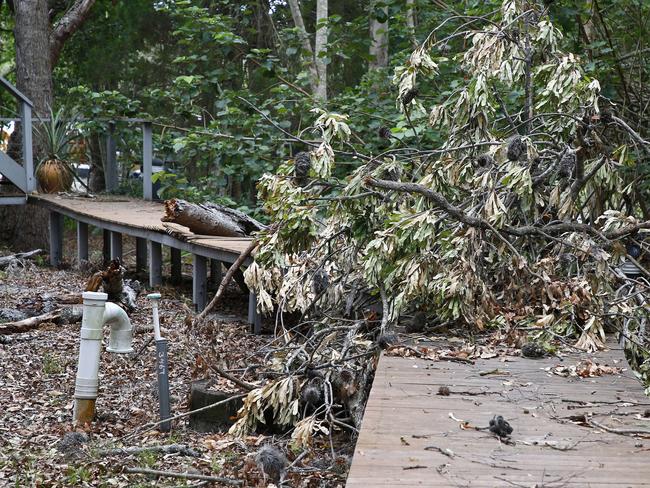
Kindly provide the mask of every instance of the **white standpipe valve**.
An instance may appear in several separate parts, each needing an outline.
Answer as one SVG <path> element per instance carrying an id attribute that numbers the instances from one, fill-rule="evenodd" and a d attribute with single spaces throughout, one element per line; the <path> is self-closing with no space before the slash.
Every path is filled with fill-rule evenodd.
<path id="1" fill-rule="evenodd" d="M 83 311 L 78 365 L 75 386 L 74 421 L 78 423 L 88 423 L 92 421 L 95 411 L 95 402 L 98 395 L 98 375 L 103 335 L 103 326 L 108 323 L 112 326 L 107 351 L 122 354 L 133 352 L 132 343 L 132 327 L 128 316 L 124 310 L 116 304 L 107 302 L 108 294 L 97 292 L 83 292 Z"/>

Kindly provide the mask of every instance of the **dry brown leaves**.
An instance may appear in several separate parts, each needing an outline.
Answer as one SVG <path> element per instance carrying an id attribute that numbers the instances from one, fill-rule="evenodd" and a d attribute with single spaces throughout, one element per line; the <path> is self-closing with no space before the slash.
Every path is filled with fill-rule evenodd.
<path id="1" fill-rule="evenodd" d="M 546 369 L 556 375 L 566 377 L 576 377 L 587 378 L 605 375 L 622 373 L 625 369 L 618 367 L 614 367 L 605 365 L 601 365 L 589 359 L 581 361 L 574 365 L 564 366 L 566 365 L 560 365 Z"/>
<path id="2" fill-rule="evenodd" d="M 130 317 L 138 331 L 134 338 L 134 351 L 144 350 L 136 358 L 102 352 L 100 368 L 100 384 L 96 422 L 80 429 L 88 435 L 89 441 L 70 452 L 60 452 L 56 446 L 65 434 L 72 431 L 72 409 L 80 324 L 62 325 L 48 324 L 23 334 L 13 334 L 6 343 L 0 343 L 0 457 L 0 486 L 26 486 L 55 487 L 104 485 L 119 487 L 150 486 L 153 480 L 145 476 L 123 473 L 123 467 L 136 467 L 228 477 L 241 479 L 245 459 L 266 438 L 255 435 L 238 442 L 224 434 L 206 434 L 187 429 L 187 417 L 175 423 L 169 435 L 153 430 L 139 434 L 124 445 L 119 440 L 144 425 L 158 420 L 158 411 L 154 344 L 145 345 L 151 336 L 151 311 L 146 299 L 141 295 Z M 169 375 L 173 414 L 187 411 L 189 388 L 193 379 L 211 377 L 219 389 L 235 389 L 229 381 L 215 376 L 204 362 L 213 361 L 242 379 L 257 380 L 254 369 L 245 370 L 252 364 L 262 362 L 256 352 L 271 339 L 267 336 L 251 336 L 244 321 L 248 301 L 233 286 L 232 295 L 220 307 L 218 320 L 202 331 L 188 334 L 185 321 L 188 299 L 172 288 L 163 288 L 160 315 L 161 324 L 169 341 Z M 14 308 L 33 315 L 41 313 L 49 307 L 70 303 L 70 297 L 81 295 L 90 272 L 83 273 L 28 266 L 27 268 L 0 274 L 0 307 Z M 293 487 L 341 486 L 347 466 L 339 474 L 330 470 L 331 463 L 320 470 L 309 467 L 329 451 L 329 444 L 315 446 L 313 452 L 302 460 L 300 470 L 291 474 Z M 198 458 L 177 455 L 151 454 L 111 456 L 97 456 L 98 449 L 160 445 L 182 443 L 202 453 Z M 247 474 L 246 486 L 260 486 L 260 472 L 253 470 Z M 179 486 L 179 480 L 160 478 L 155 486 Z"/>

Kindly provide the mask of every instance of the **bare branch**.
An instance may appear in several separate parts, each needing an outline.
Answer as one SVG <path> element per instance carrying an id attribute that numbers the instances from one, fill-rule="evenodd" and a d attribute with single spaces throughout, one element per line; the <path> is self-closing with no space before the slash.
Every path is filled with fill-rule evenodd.
<path id="1" fill-rule="evenodd" d="M 91 9 L 95 3 L 95 0 L 77 0 L 73 5 L 53 27 L 50 37 L 50 53 L 52 66 L 55 66 L 60 56 L 61 51 L 66 40 L 70 38 L 81 26 L 90 14 Z"/>

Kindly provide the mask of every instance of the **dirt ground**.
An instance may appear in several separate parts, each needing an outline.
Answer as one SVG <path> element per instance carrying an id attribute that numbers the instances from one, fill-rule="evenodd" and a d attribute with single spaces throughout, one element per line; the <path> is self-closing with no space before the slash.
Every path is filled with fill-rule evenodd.
<path id="1" fill-rule="evenodd" d="M 231 478 L 240 481 L 239 486 L 268 486 L 252 459 L 261 445 L 271 442 L 285 453 L 290 464 L 299 454 L 288 445 L 290 435 L 252 435 L 244 439 L 235 439 L 225 433 L 207 434 L 189 430 L 187 417 L 174 421 L 171 433 L 165 434 L 145 426 L 158 420 L 157 387 L 155 369 L 155 344 L 151 341 L 151 310 L 144 289 L 137 301 L 137 309 L 129 315 L 135 329 L 133 354 L 123 355 L 101 352 L 99 397 L 96 406 L 96 420 L 92 425 L 74 427 L 72 423 L 73 396 L 78 354 L 80 323 L 61 325 L 48 323 L 25 333 L 0 336 L 0 486 L 104 486 L 108 487 L 169 486 L 222 486 L 215 482 L 197 479 L 178 479 L 127 473 L 127 468 L 139 468 Z M 164 334 L 169 340 L 169 373 L 173 415 L 187 411 L 191 382 L 198 379 L 213 378 L 217 388 L 238 392 L 238 387 L 229 381 L 215 376 L 208 367 L 211 362 L 246 381 L 258 380 L 245 368 L 252 363 L 264 363 L 264 348 L 273 338 L 269 335 L 253 336 L 245 321 L 247 298 L 235 285 L 229 290 L 210 325 L 201 331 L 190 329 L 191 283 L 178 287 L 161 286 L 160 319 Z M 15 309 L 30 316 L 64 307 L 82 307 L 60 303 L 83 292 L 87 279 L 99 266 L 95 265 L 57 270 L 46 266 L 43 258 L 0 271 L 0 308 Z M 343 486 L 353 445 L 348 438 L 336 439 L 336 457 L 332 459 L 329 439 L 317 440 L 314 447 L 292 466 L 284 486 L 325 487 Z M 197 455 L 152 452 L 107 454 L 106 449 L 162 445 L 183 444 Z M 125 243 L 126 264 L 135 259 L 132 247 Z M 0 256 L 10 253 L 0 248 Z M 102 249 L 93 242 L 92 249 Z M 71 435 L 74 430 L 84 435 Z"/>

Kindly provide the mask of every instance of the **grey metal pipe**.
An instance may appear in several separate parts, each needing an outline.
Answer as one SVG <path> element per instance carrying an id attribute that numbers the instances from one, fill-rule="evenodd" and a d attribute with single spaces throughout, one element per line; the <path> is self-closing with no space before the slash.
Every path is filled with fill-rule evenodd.
<path id="1" fill-rule="evenodd" d="M 156 343 L 157 376 L 160 420 L 164 420 L 171 417 L 171 416 L 168 371 L 168 341 L 161 336 L 160 329 L 158 311 L 159 301 L 162 296 L 158 293 L 153 293 L 146 296 L 152 303 L 153 322 L 154 336 Z M 159 429 L 162 433 L 171 431 L 171 421 L 160 423 Z"/>

